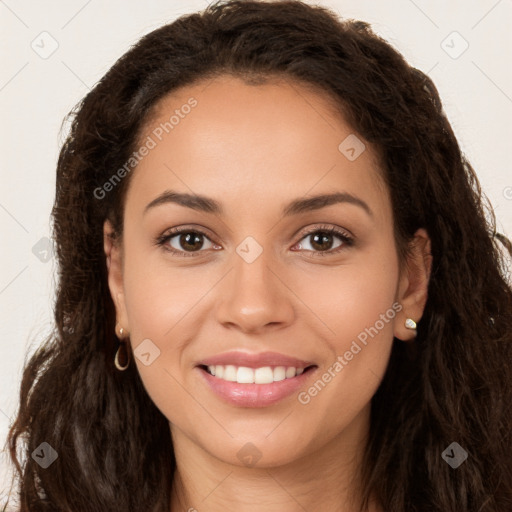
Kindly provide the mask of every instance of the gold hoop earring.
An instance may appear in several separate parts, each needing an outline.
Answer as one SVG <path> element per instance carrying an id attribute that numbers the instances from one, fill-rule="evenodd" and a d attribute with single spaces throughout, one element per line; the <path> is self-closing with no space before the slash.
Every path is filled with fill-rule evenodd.
<path id="1" fill-rule="evenodd" d="M 119 346 L 116 352 L 114 361 L 116 368 L 120 371 L 125 371 L 129 366 L 131 361 L 131 357 L 130 352 L 126 345 L 126 342 L 122 342 Z M 125 345 L 126 357 L 126 364 L 123 366 L 120 365 L 119 360 L 119 355 L 121 348 L 124 344 Z"/>

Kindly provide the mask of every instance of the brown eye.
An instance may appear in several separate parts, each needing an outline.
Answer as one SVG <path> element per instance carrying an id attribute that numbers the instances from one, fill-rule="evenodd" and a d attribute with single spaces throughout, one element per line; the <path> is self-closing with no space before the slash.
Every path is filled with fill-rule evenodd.
<path id="1" fill-rule="evenodd" d="M 316 255 L 321 256 L 337 253 L 344 249 L 353 245 L 353 238 L 349 236 L 344 232 L 332 227 L 325 228 L 316 228 L 315 230 L 305 234 L 298 245 L 299 249 L 303 249 Z M 337 238 L 340 242 L 335 242 Z"/>
<path id="2" fill-rule="evenodd" d="M 157 245 L 163 246 L 165 250 L 180 256 L 192 256 L 196 253 L 205 252 L 200 249 L 217 248 L 205 233 L 191 228 L 177 228 L 170 233 L 159 238 L 155 241 Z"/>
<path id="3" fill-rule="evenodd" d="M 204 236 L 200 234 L 195 232 L 186 233 L 180 234 L 170 238 L 177 238 L 179 246 L 180 244 L 182 248 L 187 251 L 197 251 L 201 249 L 204 243 L 201 237 Z M 179 248 L 176 249 L 180 250 Z"/>
<path id="4" fill-rule="evenodd" d="M 331 249 L 333 245 L 333 238 L 336 238 L 332 234 L 324 232 L 318 232 L 308 236 L 311 242 L 311 246 L 312 246 L 314 250 L 318 250 L 322 251 Z"/>

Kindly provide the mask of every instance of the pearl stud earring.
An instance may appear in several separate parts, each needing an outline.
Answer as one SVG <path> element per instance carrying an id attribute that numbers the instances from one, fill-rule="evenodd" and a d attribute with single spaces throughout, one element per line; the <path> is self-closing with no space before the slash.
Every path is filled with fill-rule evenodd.
<path id="1" fill-rule="evenodd" d="M 407 318 L 405 321 L 405 327 L 409 329 L 415 330 L 417 326 L 416 322 L 412 319 L 411 318 Z"/>

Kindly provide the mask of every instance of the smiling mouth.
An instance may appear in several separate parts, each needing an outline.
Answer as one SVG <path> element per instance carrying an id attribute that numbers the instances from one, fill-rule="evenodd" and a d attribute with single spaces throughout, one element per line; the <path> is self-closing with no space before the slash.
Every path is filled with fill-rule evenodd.
<path id="1" fill-rule="evenodd" d="M 293 378 L 308 372 L 316 367 L 316 365 L 312 365 L 304 367 L 282 366 L 264 366 L 256 368 L 251 368 L 242 366 L 228 365 L 198 365 L 202 370 L 220 380 L 231 382 L 236 382 L 242 384 L 269 384 Z"/>

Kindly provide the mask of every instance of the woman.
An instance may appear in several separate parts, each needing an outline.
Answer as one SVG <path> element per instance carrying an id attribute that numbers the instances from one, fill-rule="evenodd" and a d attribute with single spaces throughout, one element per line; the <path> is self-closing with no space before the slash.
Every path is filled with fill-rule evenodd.
<path id="1" fill-rule="evenodd" d="M 28 363 L 23 375 L 18 416 L 8 435 L 11 456 L 19 471 L 21 511 L 138 511 L 299 510 L 391 512 L 432 511 L 502 512 L 512 509 L 511 391 L 512 291 L 504 275 L 505 261 L 498 244 L 493 213 L 486 221 L 483 198 L 475 173 L 463 156 L 432 82 L 362 22 L 338 20 L 329 10 L 296 2 L 234 2 L 217 3 L 146 35 L 120 59 L 76 108 L 70 133 L 60 153 L 53 219 L 60 274 L 55 312 L 56 332 Z M 23 468 L 15 455 L 20 438 L 26 437 Z"/>

